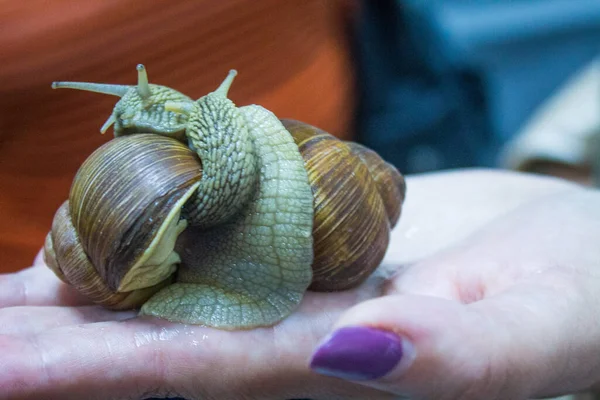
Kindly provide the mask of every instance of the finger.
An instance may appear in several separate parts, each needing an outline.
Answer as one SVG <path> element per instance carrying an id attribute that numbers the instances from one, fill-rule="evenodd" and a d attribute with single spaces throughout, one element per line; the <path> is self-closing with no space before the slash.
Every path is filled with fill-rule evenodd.
<path id="1" fill-rule="evenodd" d="M 173 396 L 188 398 L 242 398 L 279 399 L 309 396 L 351 399 L 392 399 L 392 395 L 369 388 L 329 381 L 310 375 L 303 364 L 307 353 L 295 360 L 291 358 L 284 361 L 271 342 L 274 338 L 270 329 L 244 332 L 227 332 L 139 319 L 122 323 L 106 323 L 60 328 L 26 338 L 14 336 L 0 336 L 0 350 L 4 356 L 0 360 L 0 386 L 7 398 L 32 399 L 72 399 L 139 398 Z M 306 349 L 305 338 L 294 344 L 294 352 L 298 351 L 298 347 Z M 293 350 L 287 347 L 286 353 Z"/>
<path id="2" fill-rule="evenodd" d="M 66 305 L 70 306 L 87 305 L 92 303 L 80 294 L 72 287 L 59 280 L 44 264 L 39 264 L 15 273 L 7 274 L 0 274 L 0 308 L 7 307 L 33 305 L 39 306 L 50 305 Z"/>
<path id="3" fill-rule="evenodd" d="M 408 295 L 389 296 L 365 302 L 351 309 L 339 320 L 333 333 L 325 339 L 313 354 L 310 366 L 315 372 L 344 379 L 401 395 L 422 399 L 470 399 L 493 398 L 520 399 L 568 393 L 588 388 L 600 373 L 600 366 L 597 359 L 598 349 L 591 351 L 589 343 L 596 343 L 600 332 L 580 313 L 573 310 L 587 308 L 576 293 L 566 293 L 560 297 L 552 288 L 534 285 L 524 286 L 472 304 L 463 304 L 457 301 L 426 296 Z"/>
<path id="4" fill-rule="evenodd" d="M 108 321 L 118 321 L 133 318 L 137 315 L 137 311 L 126 311 L 120 312 L 112 311 L 96 306 L 68 307 L 42 306 L 44 307 L 28 306 L 18 306 L 0 309 L 0 335 L 29 335 L 50 330 L 58 327 L 70 325 L 85 324 Z"/>
<path id="5" fill-rule="evenodd" d="M 380 287 L 373 284 L 339 294 L 308 294 L 299 310 L 276 327 L 234 332 L 220 331 L 202 327 L 173 324 L 158 320 L 141 318 L 120 322 L 109 322 L 61 327 L 25 337 L 19 336 L 0 336 L 0 386 L 8 398 L 56 399 L 103 398 L 140 398 L 174 396 L 189 398 L 254 398 L 280 400 L 286 398 L 391 399 L 395 396 L 374 389 L 313 374 L 306 368 L 306 361 L 318 340 L 349 305 L 380 293 Z"/>

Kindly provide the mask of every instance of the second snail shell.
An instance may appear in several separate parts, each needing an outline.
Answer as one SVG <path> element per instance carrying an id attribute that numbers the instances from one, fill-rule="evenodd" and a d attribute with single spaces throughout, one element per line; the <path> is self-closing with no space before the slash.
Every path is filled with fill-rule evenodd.
<path id="1" fill-rule="evenodd" d="M 379 265 L 388 247 L 390 230 L 398 222 L 406 190 L 403 176 L 374 152 L 358 144 L 342 141 L 313 126 L 293 120 L 280 120 L 262 108 L 241 108 L 240 117 L 226 105 L 236 121 L 225 125 L 247 124 L 254 148 L 241 146 L 228 162 L 245 162 L 238 155 L 256 151 L 256 165 L 240 170 L 241 176 L 255 170 L 261 178 L 246 177 L 252 188 L 246 193 L 225 181 L 231 178 L 218 176 L 224 190 L 238 190 L 239 197 L 248 197 L 248 205 L 230 206 L 236 210 L 221 223 L 193 227 L 195 207 L 203 201 L 193 197 L 211 169 L 198 148 L 211 140 L 196 142 L 189 126 L 196 124 L 194 115 L 162 114 L 172 125 L 162 133 L 141 124 L 128 127 L 118 103 L 108 123 L 115 123 L 115 138 L 94 152 L 77 173 L 69 199 L 58 211 L 45 245 L 45 260 L 57 275 L 99 304 L 116 309 L 142 307 L 142 312 L 175 321 L 206 325 L 224 329 L 245 329 L 277 323 L 297 307 L 305 290 L 332 291 L 349 289 L 362 283 Z M 164 88 L 157 85 L 148 85 L 143 66 L 137 86 L 121 90 L 120 98 L 140 96 L 135 106 L 144 109 L 202 110 L 174 90 L 162 104 L 144 103 L 150 93 Z M 234 240 L 250 249 L 247 254 L 221 258 L 219 251 L 227 252 L 228 244 L 214 237 L 222 234 L 235 236 Z M 255 146 L 268 147 L 274 141 L 292 155 L 280 157 Z M 263 122 L 266 132 L 277 131 L 267 140 L 260 138 Z M 213 262 L 210 266 L 202 266 L 203 260 L 211 257 L 224 263 Z M 289 179 L 300 182 L 299 191 L 285 182 Z M 287 213 L 287 204 L 304 211 Z M 180 125 L 185 127 L 186 137 L 176 128 Z M 278 161 L 284 169 L 271 168 Z M 251 273 L 253 267 L 264 275 Z"/>

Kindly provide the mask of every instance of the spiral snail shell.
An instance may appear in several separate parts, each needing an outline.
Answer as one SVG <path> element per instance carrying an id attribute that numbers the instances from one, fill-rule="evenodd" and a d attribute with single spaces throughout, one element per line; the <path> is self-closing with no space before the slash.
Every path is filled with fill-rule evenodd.
<path id="1" fill-rule="evenodd" d="M 362 283 L 379 265 L 389 244 L 389 231 L 397 223 L 406 191 L 403 176 L 374 152 L 358 144 L 344 142 L 306 123 L 280 119 L 259 105 L 236 107 L 226 96 L 236 72 L 232 70 L 218 89 L 196 101 L 170 88 L 149 84 L 145 68 L 139 65 L 137 86 L 60 82 L 52 87 L 74 88 L 116 95 L 120 98 L 102 132 L 114 124 L 115 138 L 96 150 L 81 167 L 74 180 L 68 201 L 58 210 L 45 246 L 46 263 L 58 276 L 101 305 L 116 309 L 141 307 L 141 313 L 180 322 L 206 325 L 224 329 L 245 329 L 276 324 L 296 309 L 306 290 L 330 291 L 350 289 Z"/>

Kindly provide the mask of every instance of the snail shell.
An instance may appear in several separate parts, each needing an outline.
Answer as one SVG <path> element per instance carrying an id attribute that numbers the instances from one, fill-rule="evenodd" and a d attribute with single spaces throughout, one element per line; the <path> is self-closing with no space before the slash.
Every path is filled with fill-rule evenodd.
<path id="1" fill-rule="evenodd" d="M 73 182 L 69 200 L 61 206 L 55 215 L 52 227 L 45 244 L 45 262 L 64 281 L 72 285 L 95 302 L 110 308 L 119 309 L 137 307 L 168 283 L 179 259 L 173 250 L 177 236 L 187 225 L 179 218 L 182 206 L 196 188 L 201 177 L 200 161 L 186 146 L 174 140 L 156 135 L 135 135 L 112 140 L 96 150 L 81 166 Z"/>
<path id="2" fill-rule="evenodd" d="M 372 151 L 354 143 L 343 142 L 312 126 L 292 120 L 279 121 L 273 114 L 259 106 L 236 107 L 225 96 L 235 74 L 231 73 L 219 89 L 197 101 L 167 101 L 162 104 L 167 113 L 160 117 L 174 122 L 175 128 L 161 134 L 182 140 L 179 125 L 185 122 L 185 143 L 199 155 L 199 159 L 184 145 L 171 138 L 138 133 L 149 123 L 145 120 L 130 126 L 119 118 L 123 115 L 144 115 L 130 107 L 157 108 L 152 97 L 155 85 L 148 86 L 143 68 L 136 88 L 131 86 L 120 102 L 128 97 L 141 100 L 114 108 L 127 111 L 113 114 L 116 137 L 126 133 L 139 134 L 115 139 L 95 152 L 76 175 L 69 202 L 70 217 L 65 219 L 65 206 L 57 214 L 55 224 L 70 218 L 75 233 L 70 233 L 81 245 L 83 255 L 103 284 L 102 295 L 92 299 L 109 307 L 122 307 L 106 293 L 121 297 L 126 293 L 136 293 L 143 313 L 181 322 L 203 324 L 224 329 L 241 329 L 274 324 L 288 315 L 298 306 L 306 289 L 325 291 L 344 290 L 362 283 L 380 263 L 388 246 L 390 230 L 399 218 L 405 190 L 402 174 Z M 60 232 L 68 228 L 53 227 L 46 248 L 47 263 L 60 277 L 79 288 L 86 284 L 74 282 L 65 268 L 65 252 L 58 249 Z M 161 179 L 155 179 L 150 154 L 159 161 L 176 159 L 177 167 L 160 165 Z M 178 156 L 163 156 L 162 148 L 177 148 Z M 160 141 L 153 151 L 139 150 L 153 141 Z M 149 156 L 147 164 L 137 165 L 142 153 Z M 160 86 L 161 97 L 169 91 Z M 166 98 L 184 98 L 174 93 Z M 242 197 L 242 206 L 233 201 Z"/>
<path id="3" fill-rule="evenodd" d="M 398 221 L 405 194 L 405 185 L 403 177 L 393 166 L 381 159 L 375 152 L 355 143 L 343 141 L 313 126 L 293 120 L 283 120 L 284 125 L 292 135 L 304 160 L 313 195 L 314 218 L 313 233 L 314 247 L 313 278 L 310 289 L 316 291 L 333 291 L 349 289 L 362 283 L 380 264 L 388 247 L 390 231 Z"/>

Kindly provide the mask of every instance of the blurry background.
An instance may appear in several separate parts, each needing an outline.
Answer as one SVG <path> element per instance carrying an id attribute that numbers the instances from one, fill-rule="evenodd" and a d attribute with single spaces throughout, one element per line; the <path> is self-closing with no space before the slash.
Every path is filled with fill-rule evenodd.
<path id="1" fill-rule="evenodd" d="M 51 91 L 50 84 L 54 79 L 129 84 L 136 82 L 135 64 L 146 64 L 151 82 L 170 86 L 196 98 L 216 88 L 231 67 L 240 72 L 229 95 L 238 104 L 259 103 L 282 117 L 298 119 L 318 126 L 339 137 L 361 141 L 379 152 L 406 174 L 473 166 L 508 168 L 560 175 L 591 185 L 593 160 L 600 159 L 600 140 L 593 141 L 600 125 L 600 74 L 596 60 L 600 49 L 600 2 L 596 0 L 387 0 L 375 1 L 345 0 L 261 1 L 239 0 L 172 2 L 155 0 L 86 2 L 29 0 L 20 2 L 0 0 L 0 154 L 0 271 L 12 271 L 28 266 L 41 246 L 56 209 L 67 197 L 71 181 L 79 165 L 93 150 L 112 137 L 98 132 L 113 108 L 115 97 L 72 91 Z"/>
<path id="2" fill-rule="evenodd" d="M 358 49 L 361 84 L 358 131 L 362 140 L 400 167 L 403 172 L 412 173 L 474 165 L 492 167 L 499 166 L 499 153 L 505 144 L 511 141 L 550 97 L 591 62 L 600 53 L 600 2 L 596 0 L 398 0 L 394 1 L 365 1 L 355 42 Z M 586 87 L 594 90 L 584 94 L 588 106 L 600 106 L 600 83 L 595 75 L 593 82 L 587 82 Z M 572 115 L 572 119 L 581 119 L 581 115 Z"/>

